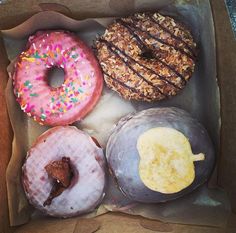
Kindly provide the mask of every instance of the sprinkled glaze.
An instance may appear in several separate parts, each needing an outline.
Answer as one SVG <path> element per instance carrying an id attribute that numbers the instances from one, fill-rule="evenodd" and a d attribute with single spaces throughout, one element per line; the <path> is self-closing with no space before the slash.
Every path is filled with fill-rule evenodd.
<path id="1" fill-rule="evenodd" d="M 22 110 L 29 116 L 33 117 L 33 119 L 41 124 L 52 125 L 64 125 L 69 124 L 84 117 L 94 106 L 100 96 L 102 90 L 103 82 L 102 74 L 98 63 L 91 50 L 81 41 L 77 37 L 71 33 L 63 31 L 46 31 L 38 32 L 29 38 L 27 49 L 21 53 L 15 67 L 15 71 L 13 78 L 14 92 Z M 47 79 L 47 75 L 49 70 L 54 67 L 63 68 L 65 73 L 64 82 L 61 86 L 56 88 L 49 86 Z"/>

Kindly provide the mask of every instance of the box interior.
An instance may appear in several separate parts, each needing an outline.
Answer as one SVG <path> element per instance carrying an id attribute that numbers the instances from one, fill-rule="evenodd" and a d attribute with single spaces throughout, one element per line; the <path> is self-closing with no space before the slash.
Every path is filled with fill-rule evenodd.
<path id="1" fill-rule="evenodd" d="M 31 221 L 30 223 L 18 228 L 10 228 L 8 221 L 8 209 L 6 195 L 5 172 L 11 152 L 12 132 L 6 109 L 4 91 L 8 77 L 5 69 L 8 64 L 2 40 L 0 42 L 0 63 L 1 67 L 0 72 L 1 91 L 0 99 L 2 110 L 0 114 L 1 120 L 1 142 L 0 142 L 2 157 L 0 166 L 1 170 L 1 177 L 0 181 L 1 193 L 0 199 L 2 206 L 0 213 L 0 232 L 40 232 L 44 231 L 49 232 L 59 231 L 59 226 L 65 226 L 61 232 L 94 232 L 95 228 L 99 226 L 98 232 L 123 232 L 153 232 L 153 230 L 175 232 L 225 232 L 226 229 L 212 229 L 208 227 L 184 226 L 180 226 L 176 224 L 168 224 L 168 226 L 161 222 L 146 220 L 140 217 L 136 217 L 120 214 L 110 213 L 92 220 L 79 220 L 78 223 L 76 219 L 64 220 L 47 219 L 40 221 Z M 236 85 L 233 79 L 235 72 L 233 61 L 235 61 L 235 55 L 236 47 L 223 1 L 212 1 L 212 6 L 215 23 L 217 48 L 218 76 L 221 94 L 221 115 L 222 119 L 221 142 L 221 155 L 218 167 L 219 174 L 218 179 L 218 184 L 225 188 L 231 197 L 236 194 L 236 185 L 232 179 L 235 174 L 235 159 L 233 159 L 234 152 L 233 141 L 236 137 L 236 133 L 232 129 L 236 124 L 236 112 L 234 111 L 236 103 L 234 96 L 234 89 Z M 128 1 L 123 5 L 111 0 L 108 5 L 107 1 L 102 1 L 98 4 L 97 2 L 92 3 L 92 7 L 88 7 L 88 1 L 78 1 L 74 4 L 72 0 L 71 5 L 63 6 L 63 0 L 59 4 L 41 4 L 41 6 L 37 4 L 30 10 L 30 5 L 29 1 L 25 1 L 24 9 L 19 3 L 14 5 L 12 0 L 0 7 L 1 15 L 0 29 L 7 29 L 22 22 L 31 15 L 42 10 L 55 10 L 77 19 L 83 18 L 87 16 L 100 16 L 121 15 L 125 12 L 126 14 L 132 10 L 133 1 Z M 229 230 L 234 227 L 233 222 L 234 216 L 232 215 L 229 225 Z M 14 7 L 18 9 L 18 14 L 14 16 L 13 9 Z M 232 202 L 233 210 L 235 210 L 235 200 L 231 198 Z M 73 6 L 81 11 L 76 12 L 72 11 Z M 86 229 L 86 225 L 92 226 L 90 229 Z M 110 5 L 112 5 L 112 11 L 108 10 Z M 118 220 L 121 224 L 115 224 Z M 77 4 L 80 4 L 78 8 Z"/>

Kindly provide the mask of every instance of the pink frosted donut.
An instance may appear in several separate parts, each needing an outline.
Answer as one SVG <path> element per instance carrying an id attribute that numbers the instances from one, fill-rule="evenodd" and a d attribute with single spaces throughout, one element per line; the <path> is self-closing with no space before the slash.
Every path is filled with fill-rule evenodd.
<path id="1" fill-rule="evenodd" d="M 27 197 L 30 203 L 35 207 L 45 213 L 52 216 L 64 218 L 74 216 L 92 211 L 96 208 L 101 201 L 104 195 L 105 177 L 105 160 L 102 149 L 96 145 L 92 138 L 87 134 L 73 126 L 60 126 L 50 129 L 40 136 L 28 152 L 26 160 L 22 168 L 22 182 Z M 72 171 L 72 177 L 69 186 L 59 195 L 52 199 L 51 204 L 44 204 L 50 195 L 53 185 L 53 178 L 49 176 L 46 169 L 48 165 L 62 160 L 65 157 L 69 158 Z"/>
<path id="2" fill-rule="evenodd" d="M 70 32 L 62 31 L 41 31 L 30 37 L 25 51 L 21 53 L 15 66 L 15 71 L 13 75 L 13 84 L 17 102 L 20 104 L 21 108 L 28 116 L 32 116 L 34 120 L 41 124 L 50 125 L 65 125 L 70 124 L 84 117 L 94 106 L 100 97 L 103 85 L 103 76 L 99 65 L 91 50 L 76 36 Z M 63 68 L 65 73 L 64 82 L 61 86 L 56 88 L 49 86 L 47 78 L 49 70 L 54 67 Z"/>

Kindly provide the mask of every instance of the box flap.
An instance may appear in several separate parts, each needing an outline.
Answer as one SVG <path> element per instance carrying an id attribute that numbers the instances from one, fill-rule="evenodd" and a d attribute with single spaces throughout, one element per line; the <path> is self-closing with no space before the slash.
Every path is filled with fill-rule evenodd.
<path id="1" fill-rule="evenodd" d="M 216 36 L 217 50 L 218 80 L 220 88 L 221 98 L 221 119 L 222 123 L 221 136 L 221 154 L 219 163 L 218 176 L 218 181 L 219 185 L 226 189 L 229 193 L 232 204 L 233 210 L 235 213 L 236 209 L 236 179 L 234 178 L 236 175 L 236 159 L 235 155 L 236 151 L 235 143 L 236 137 L 236 91 L 236 84 L 235 80 L 236 76 L 236 41 L 235 41 L 224 1 L 212 1 L 212 6 L 215 25 Z"/>
<path id="2" fill-rule="evenodd" d="M 0 199 L 1 206 L 0 211 L 0 232 L 3 232 L 7 230 L 9 224 L 8 213 L 7 195 L 6 186 L 6 168 L 10 158 L 11 150 L 12 135 L 12 131 L 7 112 L 5 98 L 5 93 L 4 89 L 5 89 L 7 83 L 8 75 L 6 71 L 6 68 L 9 62 L 8 62 L 4 47 L 2 38 L 0 36 L 0 68 L 1 66 L 0 73 L 0 104 L 1 108 L 0 115 L 0 120 L 1 118 L 0 125 L 1 132 L 0 139 L 0 150 L 1 154 L 0 155 L 1 159 L 0 166 L 0 188 L 1 192 Z"/>

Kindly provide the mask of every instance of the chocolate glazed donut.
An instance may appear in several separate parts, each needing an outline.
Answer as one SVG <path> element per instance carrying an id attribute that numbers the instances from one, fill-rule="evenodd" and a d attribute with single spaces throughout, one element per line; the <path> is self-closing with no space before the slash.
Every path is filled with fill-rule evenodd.
<path id="1" fill-rule="evenodd" d="M 180 197 L 191 192 L 206 181 L 209 177 L 212 171 L 215 160 L 215 155 L 213 145 L 206 130 L 197 120 L 192 118 L 187 112 L 178 108 L 170 107 L 164 108 L 151 108 L 122 118 L 117 124 L 109 138 L 106 149 L 106 155 L 110 172 L 118 185 L 123 194 L 132 200 L 145 203 L 156 203 L 169 201 Z M 173 133 L 178 136 L 173 138 Z M 190 166 L 185 166 L 188 161 Z M 161 132 L 158 137 L 157 131 Z M 192 162 L 187 160 L 192 158 Z M 188 156 L 183 157 L 184 154 Z M 165 159 L 169 157 L 169 160 Z"/>
<path id="2" fill-rule="evenodd" d="M 158 13 L 153 14 L 147 13 L 139 13 L 129 17 L 118 19 L 107 28 L 104 34 L 96 42 L 95 46 L 97 51 L 97 55 L 103 70 L 106 83 L 110 88 L 117 92 L 124 98 L 145 101 L 154 101 L 163 99 L 177 94 L 180 90 L 184 88 L 187 82 L 191 76 L 194 70 L 196 55 L 196 45 L 190 32 L 181 24 L 168 16 L 164 16 Z"/>

